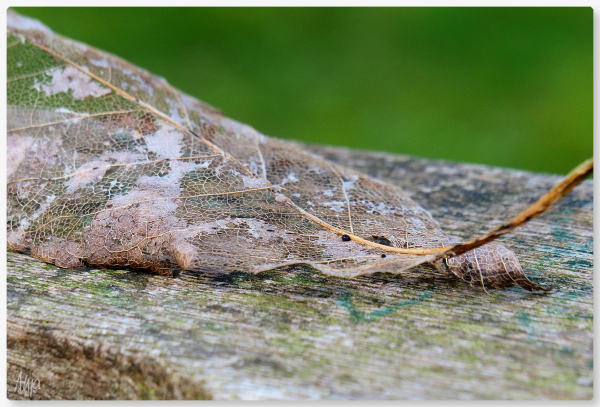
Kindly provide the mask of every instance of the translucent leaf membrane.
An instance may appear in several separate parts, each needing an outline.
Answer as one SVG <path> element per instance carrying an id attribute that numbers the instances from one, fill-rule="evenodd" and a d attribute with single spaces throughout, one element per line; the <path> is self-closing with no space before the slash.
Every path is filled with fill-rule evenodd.
<path id="1" fill-rule="evenodd" d="M 257 272 L 293 264 L 308 264 L 327 274 L 348 277 L 377 272 L 399 272 L 426 262 L 472 282 L 501 288 L 517 284 L 529 289 L 539 289 L 525 277 L 514 254 L 500 245 L 488 245 L 453 259 L 440 260 L 435 255 L 397 253 L 400 249 L 419 250 L 449 246 L 451 242 L 431 215 L 399 189 L 301 151 L 295 145 L 260 134 L 251 127 L 229 119 L 215 109 L 173 88 L 165 81 L 114 56 L 56 35 L 38 22 L 9 11 L 8 24 L 8 246 L 61 267 L 129 267 L 166 275 L 189 269 L 225 273 L 237 271 Z"/>

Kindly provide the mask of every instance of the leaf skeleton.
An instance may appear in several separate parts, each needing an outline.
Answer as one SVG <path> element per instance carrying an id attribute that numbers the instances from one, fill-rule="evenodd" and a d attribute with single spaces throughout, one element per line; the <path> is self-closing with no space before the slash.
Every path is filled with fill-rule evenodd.
<path id="1" fill-rule="evenodd" d="M 297 264 L 308 265 L 328 275 L 348 278 L 380 272 L 399 273 L 424 263 L 476 285 L 499 288 L 517 285 L 528 290 L 548 290 L 527 279 L 514 253 L 494 240 L 541 214 L 593 171 L 593 160 L 586 161 L 528 209 L 487 233 L 462 243 L 452 242 L 435 219 L 402 190 L 304 151 L 296 144 L 265 136 L 251 127 L 228 118 L 214 108 L 173 88 L 165 81 L 117 57 L 55 34 L 42 24 L 8 10 L 8 55 L 7 246 L 61 267 L 128 267 L 171 276 L 183 270 L 256 273 Z"/>

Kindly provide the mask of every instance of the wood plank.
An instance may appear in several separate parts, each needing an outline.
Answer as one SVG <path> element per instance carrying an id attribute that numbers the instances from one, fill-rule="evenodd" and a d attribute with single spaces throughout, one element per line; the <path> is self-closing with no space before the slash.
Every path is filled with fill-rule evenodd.
<path id="1" fill-rule="evenodd" d="M 425 266 L 399 275 L 381 274 L 349 280 L 324 276 L 307 268 L 297 267 L 254 275 L 207 275 L 189 271 L 174 279 L 127 270 L 67 270 L 48 265 L 20 253 L 8 252 L 8 398 L 12 399 L 135 399 L 144 398 L 179 399 L 591 399 L 593 395 L 593 237 L 592 180 L 588 180 L 543 215 L 503 239 L 505 245 L 516 253 L 531 280 L 555 287 L 549 294 L 530 293 L 520 288 L 484 291 Z M 562 178 L 557 176 L 329 147 L 308 146 L 329 159 L 404 188 L 437 218 L 449 234 L 466 239 L 489 229 L 526 207 Z M 16 387 L 18 378 L 39 379 L 41 387 L 30 392 Z"/>

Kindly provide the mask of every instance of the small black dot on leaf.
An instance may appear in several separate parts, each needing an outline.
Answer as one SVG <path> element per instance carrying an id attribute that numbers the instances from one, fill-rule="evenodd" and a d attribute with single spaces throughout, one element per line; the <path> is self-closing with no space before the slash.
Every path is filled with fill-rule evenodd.
<path id="1" fill-rule="evenodd" d="M 349 235 L 344 234 L 343 236 L 342 234 L 342 240 L 345 241 L 350 241 L 351 239 Z"/>

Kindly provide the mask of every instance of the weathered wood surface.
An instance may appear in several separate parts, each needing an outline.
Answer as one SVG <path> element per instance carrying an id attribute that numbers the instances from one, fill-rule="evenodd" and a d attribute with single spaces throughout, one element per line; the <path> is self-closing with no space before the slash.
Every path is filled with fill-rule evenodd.
<path id="1" fill-rule="evenodd" d="M 401 275 L 382 274 L 350 280 L 326 277 L 304 267 L 255 275 L 240 274 L 215 276 L 187 272 L 175 279 L 125 270 L 63 270 L 15 252 L 8 252 L 8 398 L 112 399 L 147 398 L 282 399 L 591 399 L 593 395 L 593 238 L 592 181 L 588 180 L 546 213 L 504 239 L 505 244 L 517 253 L 530 279 L 556 288 L 549 294 L 536 294 L 515 288 L 486 292 L 424 266 Z M 310 147 L 330 159 L 404 188 L 439 220 L 449 234 L 467 238 L 492 227 L 529 205 L 562 177 L 509 170 L 331 148 Z M 14 388 L 20 373 L 22 378 L 39 379 L 42 387 L 30 393 Z"/>

